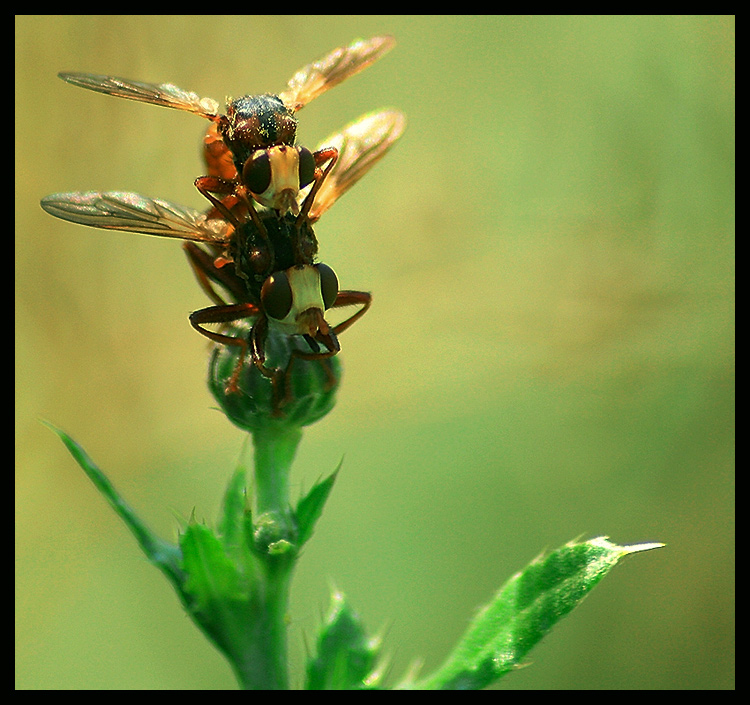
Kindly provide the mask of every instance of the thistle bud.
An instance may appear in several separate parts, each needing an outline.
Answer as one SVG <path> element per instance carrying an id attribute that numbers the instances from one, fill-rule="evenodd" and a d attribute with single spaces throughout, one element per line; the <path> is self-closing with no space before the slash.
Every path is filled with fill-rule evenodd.
<path id="1" fill-rule="evenodd" d="M 341 376 L 341 365 L 338 356 L 309 360 L 295 356 L 290 366 L 293 350 L 310 353 L 310 347 L 302 336 L 291 336 L 270 330 L 265 345 L 265 367 L 281 369 L 276 391 L 272 381 L 261 373 L 248 352 L 237 380 L 236 389 L 231 389 L 230 381 L 235 371 L 241 350 L 238 346 L 217 345 L 211 355 L 208 387 L 221 408 L 235 425 L 250 432 L 274 423 L 300 427 L 312 424 L 327 414 L 335 405 L 335 395 Z M 227 335 L 249 339 L 251 326 L 247 322 L 237 321 L 226 330 Z"/>

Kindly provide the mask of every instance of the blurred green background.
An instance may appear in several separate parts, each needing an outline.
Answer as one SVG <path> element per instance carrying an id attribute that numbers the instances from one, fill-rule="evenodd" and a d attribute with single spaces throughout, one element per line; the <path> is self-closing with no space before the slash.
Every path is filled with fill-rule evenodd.
<path id="1" fill-rule="evenodd" d="M 243 435 L 215 411 L 205 384 L 207 344 L 187 323 L 189 311 L 208 305 L 175 241 L 87 229 L 50 218 L 37 205 L 43 195 L 66 190 L 130 190 L 200 208 L 206 205 L 191 183 L 202 171 L 198 145 L 207 123 L 194 116 L 83 91 L 59 81 L 57 71 L 85 71 L 177 85 L 221 101 L 229 95 L 280 91 L 298 67 L 355 38 L 390 32 L 399 40 L 394 52 L 301 111 L 299 141 L 310 146 L 367 110 L 392 105 L 408 114 L 409 128 L 394 151 L 324 217 L 317 229 L 323 259 L 337 271 L 343 287 L 373 291 L 374 308 L 342 337 L 345 376 L 336 410 L 305 433 L 292 478 L 297 493 L 344 460 L 342 474 L 293 582 L 290 640 L 295 682 L 301 682 L 305 641 L 311 643 L 333 585 L 344 591 L 372 631 L 381 631 L 397 679 L 417 656 L 429 671 L 445 657 L 476 608 L 537 553 L 579 536 L 608 535 L 616 542 L 664 541 L 668 548 L 627 560 L 531 654 L 532 665 L 502 680 L 500 689 L 725 688 L 734 687 L 734 19 L 730 17 L 16 17 L 16 686 L 25 689 L 234 689 L 228 665 L 185 617 L 174 595 L 40 418 L 72 433 L 154 528 L 171 539 L 182 516 L 213 519 L 230 473 L 243 452 Z"/>

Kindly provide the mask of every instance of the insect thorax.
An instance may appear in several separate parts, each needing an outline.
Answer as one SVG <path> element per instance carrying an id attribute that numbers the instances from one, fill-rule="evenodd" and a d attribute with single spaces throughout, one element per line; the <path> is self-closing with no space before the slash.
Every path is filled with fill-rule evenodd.
<path id="1" fill-rule="evenodd" d="M 243 224 L 234 243 L 238 251 L 233 252 L 233 258 L 239 262 L 239 268 L 244 274 L 251 300 L 259 300 L 260 288 L 267 277 L 274 272 L 288 269 L 296 265 L 313 263 L 318 250 L 317 240 L 313 230 L 307 221 L 297 224 L 298 217 L 288 213 L 281 218 L 274 211 L 269 209 L 259 209 L 259 214 L 268 237 L 266 239 L 251 220 Z"/>
<path id="2" fill-rule="evenodd" d="M 256 96 L 247 95 L 233 101 L 228 105 L 226 122 L 221 126 L 220 131 L 233 155 L 238 172 L 242 174 L 242 167 L 247 159 L 257 150 L 281 144 L 293 145 L 296 138 L 297 121 L 293 114 L 284 104 L 278 96 L 268 94 Z"/>

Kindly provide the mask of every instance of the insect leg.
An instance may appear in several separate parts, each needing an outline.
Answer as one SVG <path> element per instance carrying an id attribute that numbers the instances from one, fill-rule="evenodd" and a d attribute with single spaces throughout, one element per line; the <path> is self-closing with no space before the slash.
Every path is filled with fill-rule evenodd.
<path id="1" fill-rule="evenodd" d="M 331 308 L 335 308 L 350 305 L 362 305 L 362 308 L 357 311 L 351 316 L 332 328 L 332 333 L 337 335 L 346 330 L 364 315 L 371 305 L 372 301 L 372 296 L 369 292 L 365 292 L 348 290 L 341 290 L 338 294 L 336 299 Z"/>
<path id="2" fill-rule="evenodd" d="M 204 292 L 219 306 L 226 306 L 227 304 L 219 295 L 214 288 L 207 273 L 209 267 L 212 267 L 212 261 L 209 255 L 203 250 L 192 242 L 184 242 L 183 246 L 195 276 Z"/>
<path id="3" fill-rule="evenodd" d="M 258 306 L 248 303 L 213 306 L 198 310 L 190 314 L 189 319 L 192 326 L 200 333 L 211 340 L 224 345 L 240 347 L 240 353 L 232 375 L 226 386 L 227 393 L 234 393 L 238 391 L 238 381 L 240 373 L 248 352 L 248 342 L 242 337 L 232 336 L 212 331 L 204 327 L 203 324 L 220 323 L 227 323 L 259 315 Z M 256 328 L 262 327 L 266 319 L 263 315 L 252 327 L 251 332 L 253 362 L 265 376 L 273 377 L 273 372 L 265 368 L 262 341 L 259 346 L 256 341 Z"/>
<path id="4" fill-rule="evenodd" d="M 335 308 L 350 305 L 361 305 L 362 307 L 351 316 L 329 330 L 325 337 L 315 338 L 327 347 L 326 352 L 310 353 L 295 350 L 286 371 L 287 378 L 295 357 L 310 360 L 319 360 L 325 371 L 328 378 L 328 390 L 337 382 L 330 365 L 330 358 L 338 353 L 340 349 L 337 336 L 359 320 L 369 308 L 372 302 L 372 297 L 371 293 L 349 290 L 343 290 L 338 293 L 336 300 L 330 308 Z"/>
<path id="5" fill-rule="evenodd" d="M 194 184 L 197 189 L 214 207 L 218 211 L 220 215 L 237 228 L 240 224 L 237 218 L 227 205 L 223 201 L 216 198 L 213 194 L 216 193 L 228 196 L 235 194 L 237 183 L 227 180 L 219 176 L 201 176 L 196 179 Z"/>
<path id="6" fill-rule="evenodd" d="M 293 399 L 293 392 L 291 380 L 291 375 L 295 359 L 315 361 L 319 361 L 327 377 L 325 389 L 329 390 L 336 384 L 337 380 L 333 372 L 330 362 L 330 358 L 337 354 L 341 350 L 335 337 L 333 337 L 333 344 L 331 348 L 321 352 L 312 352 L 308 353 L 297 349 L 292 350 L 288 364 L 284 370 L 276 370 L 280 373 L 278 380 L 274 380 L 275 406 L 279 415 L 284 406 Z M 276 385 L 281 383 L 283 377 L 283 397 L 280 397 Z"/>
<path id="7" fill-rule="evenodd" d="M 237 250 L 243 254 L 247 250 L 244 230 L 238 217 L 226 203 L 242 203 L 266 246 L 268 264 L 263 269 L 273 270 L 275 254 L 266 228 L 257 212 L 245 187 L 239 183 L 230 181 L 217 176 L 203 176 L 197 178 L 194 183 L 196 187 L 203 196 L 208 199 L 217 211 L 234 227 L 237 239 Z M 247 275 L 242 269 L 239 260 L 236 260 L 236 272 L 239 277 L 247 279 Z M 224 194 L 228 197 L 222 200 L 215 197 L 213 193 Z"/>
<path id="8" fill-rule="evenodd" d="M 296 222 L 298 229 L 304 221 L 306 221 L 315 197 L 323 182 L 337 162 L 339 154 L 338 149 L 332 147 L 319 150 L 314 154 L 316 165 L 320 165 L 326 161 L 329 161 L 327 165 L 316 178 L 314 183 L 310 191 L 306 196 Z M 320 169 L 316 168 L 316 172 Z"/>
<path id="9" fill-rule="evenodd" d="M 335 355 L 340 351 L 340 347 L 337 336 L 356 322 L 366 311 L 371 306 L 372 296 L 367 292 L 345 290 L 339 292 L 331 308 L 352 305 L 361 305 L 362 307 L 351 316 L 334 327 L 328 330 L 326 334 L 319 333 L 314 340 L 327 348 L 323 352 L 305 352 L 298 350 L 294 350 L 284 374 L 286 383 L 285 401 L 290 395 L 290 371 L 295 358 L 307 360 L 319 360 L 324 367 L 331 387 L 336 381 L 327 359 Z"/>

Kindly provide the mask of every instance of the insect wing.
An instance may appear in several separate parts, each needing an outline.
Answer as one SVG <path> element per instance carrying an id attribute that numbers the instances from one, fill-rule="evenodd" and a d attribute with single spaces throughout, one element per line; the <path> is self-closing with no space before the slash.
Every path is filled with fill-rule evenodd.
<path id="1" fill-rule="evenodd" d="M 41 200 L 41 206 L 48 213 L 63 220 L 92 227 L 116 230 L 223 245 L 227 242 L 231 228 L 226 221 L 208 218 L 197 210 L 181 206 L 159 199 L 151 199 L 134 193 L 124 192 L 74 192 L 50 195 Z"/>
<path id="2" fill-rule="evenodd" d="M 338 160 L 316 194 L 309 215 L 311 223 L 317 221 L 334 203 L 378 162 L 401 136 L 406 126 L 405 116 L 397 110 L 384 110 L 365 115 L 347 126 L 343 131 L 328 138 L 317 148 L 328 147 L 335 147 L 339 153 Z"/>
<path id="3" fill-rule="evenodd" d="M 389 36 L 379 36 L 366 40 L 358 40 L 346 47 L 338 48 L 319 60 L 301 69 L 290 80 L 285 91 L 279 94 L 282 101 L 289 109 L 295 112 L 329 89 L 372 64 L 395 46 L 395 40 Z"/>
<path id="4" fill-rule="evenodd" d="M 109 95 L 181 110 L 197 114 L 211 120 L 217 119 L 218 109 L 218 103 L 210 98 L 201 98 L 197 94 L 183 90 L 172 84 L 153 84 L 129 80 L 116 77 L 82 73 L 70 73 L 60 72 L 59 77 L 70 84 Z"/>

